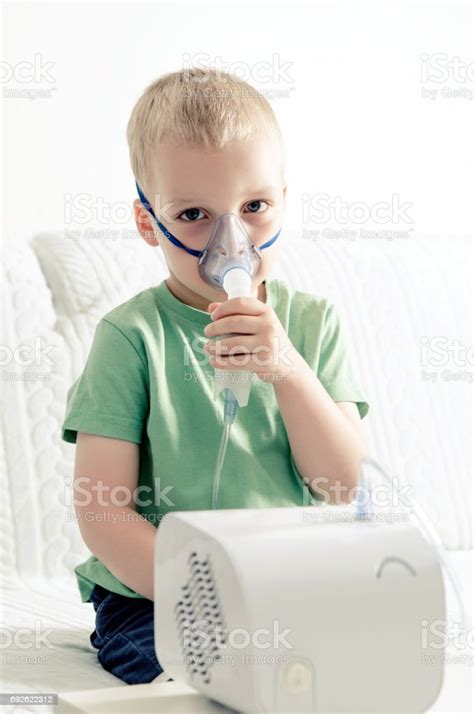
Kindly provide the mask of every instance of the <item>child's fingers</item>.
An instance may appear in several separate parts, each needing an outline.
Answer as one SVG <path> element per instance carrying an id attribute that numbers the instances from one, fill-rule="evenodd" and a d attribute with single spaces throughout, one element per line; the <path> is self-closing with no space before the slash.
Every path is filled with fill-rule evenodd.
<path id="1" fill-rule="evenodd" d="M 237 314 L 258 315 L 262 314 L 268 308 L 267 304 L 262 302 L 256 298 L 248 297 L 236 297 L 221 303 L 212 303 L 208 306 L 208 310 L 212 313 L 212 319 L 214 320 L 227 315 Z"/>

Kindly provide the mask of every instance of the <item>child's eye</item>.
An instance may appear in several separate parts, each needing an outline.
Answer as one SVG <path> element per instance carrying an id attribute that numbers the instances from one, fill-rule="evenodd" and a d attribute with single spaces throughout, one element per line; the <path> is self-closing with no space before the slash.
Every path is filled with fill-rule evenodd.
<path id="1" fill-rule="evenodd" d="M 264 212 L 260 209 L 266 210 L 268 207 L 267 201 L 257 200 L 253 200 L 246 204 L 246 206 L 248 210 L 248 212 L 253 213 Z"/>
<path id="2" fill-rule="evenodd" d="M 177 217 L 180 219 L 184 220 L 188 222 L 195 222 L 200 218 L 204 217 L 204 212 L 200 209 L 196 208 L 192 208 L 186 209 Z M 202 214 L 202 216 L 199 215 Z"/>

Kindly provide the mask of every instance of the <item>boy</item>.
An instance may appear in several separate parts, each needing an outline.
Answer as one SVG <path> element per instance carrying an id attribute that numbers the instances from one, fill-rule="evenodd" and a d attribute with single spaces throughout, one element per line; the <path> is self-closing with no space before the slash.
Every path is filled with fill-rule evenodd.
<path id="1" fill-rule="evenodd" d="M 218 369 L 244 370 L 255 375 L 247 405 L 236 411 L 221 476 L 219 508 L 235 508 L 316 505 L 323 500 L 345 502 L 355 484 L 366 449 L 361 420 L 369 409 L 352 369 L 336 311 L 325 298 L 289 289 L 282 280 L 267 280 L 284 238 L 279 232 L 283 218 L 286 192 L 282 139 L 271 105 L 254 89 L 231 75 L 198 69 L 164 75 L 147 88 L 132 112 L 127 131 L 132 167 L 143 200 L 133 203 L 138 231 L 151 248 L 161 246 L 171 275 L 157 286 L 145 290 L 106 314 L 98 324 L 84 371 L 69 389 L 62 438 L 75 444 L 75 508 L 84 541 L 93 555 L 75 569 L 82 600 L 95 604 L 96 626 L 91 638 L 103 667 L 128 683 L 150 682 L 163 672 L 153 649 L 153 551 L 160 518 L 170 510 L 211 509 L 212 483 L 222 430 L 222 399 L 213 399 L 211 378 Z M 272 243 L 261 252 L 261 262 L 252 282 L 252 296 L 232 299 L 203 280 L 198 271 L 198 258 L 219 215 L 232 213 L 240 219 L 255 246 Z"/>

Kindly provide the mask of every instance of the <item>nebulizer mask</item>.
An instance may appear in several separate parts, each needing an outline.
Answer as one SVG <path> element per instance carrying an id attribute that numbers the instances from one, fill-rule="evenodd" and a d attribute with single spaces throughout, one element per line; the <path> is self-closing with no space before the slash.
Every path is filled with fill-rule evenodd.
<path id="1" fill-rule="evenodd" d="M 181 249 L 198 258 L 198 271 L 203 280 L 215 289 L 226 292 L 228 299 L 252 296 L 252 280 L 258 272 L 262 260 L 261 251 L 271 246 L 277 239 L 281 230 L 263 244 L 258 247 L 253 243 L 243 223 L 235 213 L 226 213 L 219 216 L 215 222 L 207 243 L 202 251 L 187 247 L 160 222 L 137 182 L 137 190 L 142 204 L 153 217 L 158 227 L 168 240 Z M 214 369 L 214 399 L 223 391 L 224 403 L 223 415 L 224 427 L 215 473 L 212 502 L 212 507 L 216 508 L 217 504 L 220 476 L 230 431 L 238 406 L 242 407 L 247 405 L 251 383 L 254 377 L 253 373 L 242 370 L 233 370 Z M 219 335 L 220 340 L 233 335 Z"/>

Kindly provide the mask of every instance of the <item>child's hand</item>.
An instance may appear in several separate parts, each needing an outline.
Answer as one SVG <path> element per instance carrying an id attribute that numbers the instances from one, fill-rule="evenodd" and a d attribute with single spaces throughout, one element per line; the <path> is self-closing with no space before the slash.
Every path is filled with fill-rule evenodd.
<path id="1" fill-rule="evenodd" d="M 255 298 L 244 297 L 231 299 L 221 303 L 212 303 L 207 307 L 214 322 L 205 327 L 204 334 L 210 338 L 236 333 L 232 338 L 228 336 L 216 340 L 212 338 L 203 348 L 209 353 L 209 363 L 216 368 L 231 370 L 245 370 L 256 373 L 262 380 L 274 381 L 287 378 L 297 364 L 300 357 L 282 326 L 272 307 Z"/>

